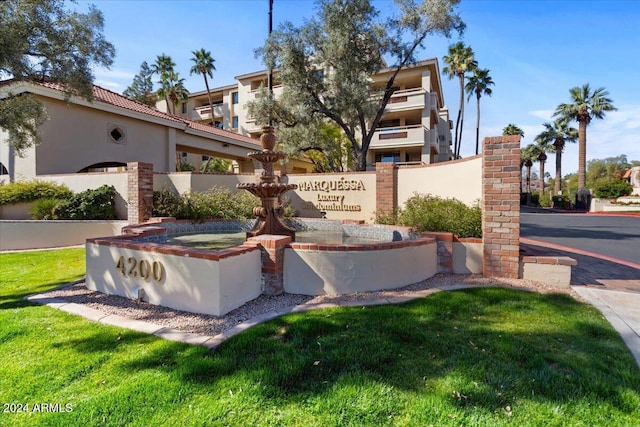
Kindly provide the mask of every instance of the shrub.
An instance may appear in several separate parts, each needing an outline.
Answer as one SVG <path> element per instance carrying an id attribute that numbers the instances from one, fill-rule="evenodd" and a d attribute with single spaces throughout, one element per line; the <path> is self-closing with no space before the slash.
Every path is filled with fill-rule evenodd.
<path id="1" fill-rule="evenodd" d="M 615 199 L 632 193 L 633 189 L 632 185 L 625 181 L 618 179 L 609 179 L 600 182 L 596 185 L 595 189 L 595 196 L 599 198 L 608 199 Z"/>
<path id="2" fill-rule="evenodd" d="M 416 194 L 407 201 L 404 208 L 400 211 L 398 220 L 399 224 L 410 227 L 416 231 L 450 232 L 459 237 L 482 237 L 482 213 L 478 202 L 473 206 L 469 206 L 458 200 L 449 198 L 445 199 L 437 196 Z"/>
<path id="3" fill-rule="evenodd" d="M 551 197 L 547 194 L 545 194 L 539 197 L 539 202 L 540 206 L 545 207 L 551 207 Z"/>
<path id="4" fill-rule="evenodd" d="M 215 219 L 249 219 L 253 217 L 253 208 L 259 205 L 259 199 L 247 192 L 240 192 L 234 193 L 228 188 L 215 187 L 205 192 L 190 192 L 179 196 L 167 189 L 154 192 L 153 216 L 170 216 L 179 219 L 190 219 L 194 220 Z"/>
<path id="5" fill-rule="evenodd" d="M 31 181 L 23 181 L 0 185 L 0 205 L 7 204 L 12 204 L 26 202 L 31 202 L 40 199 L 64 199 L 72 196 L 72 192 L 65 185 L 37 180 Z"/>
<path id="6" fill-rule="evenodd" d="M 91 220 L 108 220 L 116 218 L 115 207 L 115 197 L 116 191 L 113 186 L 104 185 L 96 189 L 83 191 L 74 195 L 68 199 L 64 200 L 54 208 L 54 216 L 58 219 Z"/>
<path id="7" fill-rule="evenodd" d="M 569 197 L 566 195 L 554 195 L 556 196 L 552 196 L 552 206 L 553 208 L 562 209 L 571 209 L 571 203 Z"/>
<path id="8" fill-rule="evenodd" d="M 44 199 L 40 199 L 36 201 L 30 212 L 32 219 L 37 220 L 51 220 L 56 219 L 55 214 L 55 208 L 62 202 L 58 199 L 52 198 L 46 198 Z"/>

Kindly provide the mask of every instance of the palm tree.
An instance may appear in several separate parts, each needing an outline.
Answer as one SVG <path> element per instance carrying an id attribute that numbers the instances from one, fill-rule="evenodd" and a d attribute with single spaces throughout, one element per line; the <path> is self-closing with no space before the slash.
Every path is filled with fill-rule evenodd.
<path id="1" fill-rule="evenodd" d="M 459 157 L 462 133 L 464 110 L 464 81 L 466 73 L 477 68 L 477 61 L 475 61 L 473 51 L 471 47 L 465 46 L 463 42 L 459 42 L 449 47 L 449 53 L 443 57 L 443 61 L 447 65 L 443 68 L 443 72 L 450 80 L 457 76 L 459 80 L 460 94 L 459 110 L 456 122 L 454 144 L 454 159 Z"/>
<path id="2" fill-rule="evenodd" d="M 593 118 L 603 119 L 606 111 L 613 111 L 618 110 L 612 105 L 613 101 L 608 97 L 609 93 L 602 87 L 592 91 L 588 83 L 587 84 L 570 89 L 570 95 L 573 103 L 564 103 L 559 105 L 555 111 L 554 116 L 559 116 L 569 121 L 575 120 L 579 123 L 578 134 L 578 198 L 582 197 L 586 182 L 586 130 L 587 126 Z"/>
<path id="3" fill-rule="evenodd" d="M 546 143 L 541 141 L 537 141 L 536 150 L 539 156 L 535 159 L 539 161 L 539 182 L 540 196 L 544 196 L 545 182 L 544 184 L 545 178 L 545 163 L 547 159 L 546 151 L 549 149 L 549 145 Z"/>
<path id="4" fill-rule="evenodd" d="M 555 120 L 552 124 L 548 123 L 544 123 L 545 130 L 535 137 L 535 141 L 550 146 L 551 151 L 555 153 L 556 158 L 555 163 L 554 195 L 560 195 L 562 174 L 561 172 L 562 164 L 562 153 L 567 142 L 576 142 L 578 138 L 578 130 L 570 126 L 568 121 L 562 118 Z"/>
<path id="5" fill-rule="evenodd" d="M 473 70 L 473 74 L 468 79 L 465 89 L 468 95 L 467 102 L 475 92 L 477 103 L 477 111 L 476 134 L 476 147 L 475 154 L 479 154 L 479 137 L 480 115 L 480 99 L 482 94 L 490 96 L 492 95 L 492 89 L 488 86 L 494 85 L 494 83 L 489 75 L 489 69 L 479 69 L 477 68 Z"/>
<path id="6" fill-rule="evenodd" d="M 206 51 L 203 47 L 201 50 L 191 52 L 195 56 L 190 59 L 195 63 L 190 70 L 190 75 L 195 74 L 202 74 L 205 84 L 208 96 L 208 99 L 211 111 L 211 125 L 214 126 L 214 121 L 213 106 L 207 76 L 213 78 L 213 70 L 217 70 L 214 65 L 215 60 L 211 56 L 210 52 Z"/>
<path id="7" fill-rule="evenodd" d="M 503 128 L 502 135 L 505 136 L 514 135 L 518 135 L 522 137 L 523 139 L 524 135 L 524 131 L 516 125 L 511 123 L 509 124 Z"/>
<path id="8" fill-rule="evenodd" d="M 171 57 L 163 53 L 157 56 L 156 61 L 151 67 L 151 72 L 160 76 L 160 80 L 158 83 L 161 85 L 161 89 L 158 89 L 157 94 L 160 98 L 160 92 L 166 93 L 162 88 L 162 86 L 166 84 L 163 81 L 163 76 L 167 75 L 170 73 L 174 72 L 174 68 L 176 64 L 172 61 Z M 170 105 L 168 99 L 165 94 L 164 99 L 168 110 Z"/>
<path id="9" fill-rule="evenodd" d="M 537 160 L 540 154 L 540 148 L 534 144 L 530 144 L 520 151 L 520 161 L 521 169 L 524 165 L 526 168 L 526 178 L 524 191 L 527 195 L 527 199 L 526 203 L 529 204 L 531 203 L 531 168 L 533 164 L 533 161 Z"/>
<path id="10" fill-rule="evenodd" d="M 184 86 L 184 79 L 179 77 L 178 73 L 174 72 L 170 72 L 161 74 L 160 87 L 157 92 L 157 95 L 164 98 L 167 102 L 170 109 L 170 114 L 175 114 L 175 107 L 182 101 L 186 101 L 188 98 L 188 92 Z"/>

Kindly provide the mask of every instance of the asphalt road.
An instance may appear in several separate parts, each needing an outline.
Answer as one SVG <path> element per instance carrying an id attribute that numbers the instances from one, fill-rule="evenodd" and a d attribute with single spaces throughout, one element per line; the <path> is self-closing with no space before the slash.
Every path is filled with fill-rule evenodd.
<path id="1" fill-rule="evenodd" d="M 521 236 L 593 252 L 640 264 L 640 217 L 634 217 L 545 212 L 541 213 L 532 213 L 521 211 Z"/>

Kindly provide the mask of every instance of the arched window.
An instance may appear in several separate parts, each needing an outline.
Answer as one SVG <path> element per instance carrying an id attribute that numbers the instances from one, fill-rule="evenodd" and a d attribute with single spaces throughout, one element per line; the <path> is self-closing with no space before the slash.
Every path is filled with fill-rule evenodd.
<path id="1" fill-rule="evenodd" d="M 9 175 L 9 173 L 6 167 L 0 162 L 0 175 Z"/>

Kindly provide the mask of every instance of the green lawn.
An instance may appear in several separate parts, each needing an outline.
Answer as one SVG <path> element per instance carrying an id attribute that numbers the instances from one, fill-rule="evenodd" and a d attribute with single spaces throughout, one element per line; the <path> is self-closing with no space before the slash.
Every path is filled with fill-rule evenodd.
<path id="1" fill-rule="evenodd" d="M 28 413 L 0 412 L 0 426 L 254 426 L 266 425 L 301 426 L 461 426 L 640 426 L 640 373 L 630 353 L 616 333 L 595 309 L 562 295 L 546 295 L 502 289 L 477 289 L 440 293 L 402 305 L 334 309 L 288 315 L 253 328 L 224 343 L 216 352 L 86 321 L 78 317 L 23 301 L 22 297 L 83 275 L 83 249 L 0 255 L 0 401 L 3 411 L 17 409 L 7 404 L 29 404 Z M 64 413 L 43 412 L 44 403 L 65 409 Z"/>

